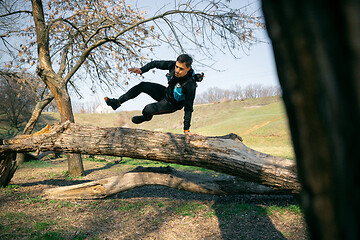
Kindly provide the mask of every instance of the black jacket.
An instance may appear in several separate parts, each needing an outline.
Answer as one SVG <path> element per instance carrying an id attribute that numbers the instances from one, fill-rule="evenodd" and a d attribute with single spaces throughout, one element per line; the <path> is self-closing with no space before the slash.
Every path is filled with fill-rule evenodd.
<path id="1" fill-rule="evenodd" d="M 188 130 L 190 127 L 191 117 L 193 110 L 193 104 L 195 97 L 196 89 L 197 85 L 193 77 L 193 69 L 190 69 L 188 73 L 184 77 L 178 78 L 175 75 L 175 67 L 176 61 L 152 61 L 141 68 L 143 74 L 154 68 L 157 68 L 163 70 L 169 70 L 171 80 L 167 83 L 169 84 L 166 90 L 167 91 L 166 96 L 168 101 L 170 102 L 179 109 L 184 108 L 184 130 Z M 185 99 L 179 102 L 174 99 L 174 88 L 177 83 L 180 83 Z"/>

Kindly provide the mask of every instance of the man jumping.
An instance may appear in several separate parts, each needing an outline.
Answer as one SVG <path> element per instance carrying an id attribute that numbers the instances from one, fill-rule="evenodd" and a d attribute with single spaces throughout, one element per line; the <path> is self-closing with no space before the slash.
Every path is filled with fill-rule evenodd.
<path id="1" fill-rule="evenodd" d="M 150 121 L 154 115 L 171 113 L 181 109 L 184 107 L 184 133 L 187 135 L 193 135 L 189 131 L 196 89 L 197 85 L 194 76 L 194 71 L 191 67 L 193 60 L 188 54 L 183 54 L 178 57 L 176 61 L 153 61 L 140 68 L 131 68 L 128 70 L 132 73 L 141 74 L 145 73 L 154 68 L 170 71 L 166 75 L 168 79 L 168 87 L 156 83 L 146 82 L 142 82 L 133 87 L 117 99 L 108 98 L 104 98 L 107 104 L 115 110 L 121 106 L 125 102 L 136 97 L 141 93 L 145 93 L 152 97 L 157 102 L 146 105 L 143 110 L 141 116 L 136 116 L 132 117 L 132 123 L 139 124 L 145 121 Z"/>

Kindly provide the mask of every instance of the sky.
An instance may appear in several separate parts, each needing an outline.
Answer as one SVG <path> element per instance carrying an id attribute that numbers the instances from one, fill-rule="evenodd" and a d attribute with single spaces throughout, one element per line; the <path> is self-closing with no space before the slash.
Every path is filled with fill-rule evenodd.
<path id="1" fill-rule="evenodd" d="M 271 43 L 265 29 L 256 36 L 266 43 L 259 43 L 254 45 L 247 54 L 241 54 L 237 60 L 230 53 L 226 54 L 218 53 L 214 59 L 215 63 L 214 67 L 220 71 L 200 66 L 194 62 L 193 67 L 196 72 L 204 72 L 205 76 L 204 80 L 198 84 L 197 94 L 201 94 L 210 88 L 217 87 L 223 89 L 233 89 L 238 86 L 245 87 L 251 84 L 260 84 L 266 86 L 279 86 Z M 75 104 L 80 104 L 88 106 L 96 106 L 99 104 L 104 104 L 103 99 L 106 96 L 112 98 L 117 98 L 125 92 L 121 89 L 115 89 L 111 92 L 103 92 L 100 90 L 93 94 L 89 88 L 84 87 L 80 89 L 84 98 L 79 100 L 76 96 L 72 96 L 72 100 Z M 132 0 L 127 2 L 140 8 L 146 10 L 149 17 L 157 10 L 174 2 L 174 0 Z M 123 104 L 117 111 L 122 111 L 141 110 L 145 105 L 154 101 L 149 97 L 142 93 L 140 96 Z M 144 80 L 139 76 L 126 87 L 128 89 L 141 81 L 148 81 L 166 85 L 167 81 L 165 75 L 167 71 L 159 70 L 154 74 L 150 72 L 143 74 Z M 163 46 L 162 47 L 153 49 L 159 60 L 176 60 L 177 54 L 173 52 L 170 48 Z M 252 2 L 254 2 L 249 0 L 233 0 L 234 7 L 240 7 Z M 259 9 L 260 5 L 259 1 L 255 1 L 254 8 Z M 195 58 L 198 56 L 195 54 L 189 53 Z M 258 14 L 261 15 L 261 9 Z"/>

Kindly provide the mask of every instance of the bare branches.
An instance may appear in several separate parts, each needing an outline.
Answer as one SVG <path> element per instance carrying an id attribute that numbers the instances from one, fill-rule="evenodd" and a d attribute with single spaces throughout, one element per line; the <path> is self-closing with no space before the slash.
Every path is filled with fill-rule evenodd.
<path id="1" fill-rule="evenodd" d="M 245 8 L 233 9 L 225 1 L 195 0 L 178 1 L 174 7 L 167 6 L 160 10 L 153 16 L 147 16 L 145 12 L 139 9 L 134 9 L 123 0 L 119 1 L 110 0 L 96 1 L 87 1 L 83 0 L 75 1 L 49 0 L 44 8 L 45 20 L 42 34 L 43 40 L 48 41 L 49 57 L 47 62 L 52 64 L 52 68 L 57 71 L 57 76 L 64 76 L 62 82 L 67 83 L 71 80 L 75 83 L 76 73 L 86 62 L 85 71 L 94 79 L 93 83 L 107 83 L 110 87 L 114 83 L 125 83 L 126 69 L 134 64 L 143 64 L 149 57 L 156 45 L 167 44 L 177 53 L 198 51 L 205 58 L 211 59 L 213 55 L 219 52 L 229 52 L 235 56 L 239 56 L 239 53 L 246 52 L 249 47 L 258 41 L 254 36 L 255 31 L 264 28 L 262 19 L 245 13 Z M 13 67 L 18 66 L 15 61 L 21 62 L 30 69 L 36 62 L 37 57 L 33 38 L 35 33 L 32 25 L 23 26 L 24 32 L 16 36 L 27 41 L 24 45 L 25 49 L 12 43 L 6 42 L 10 32 L 0 33 L 6 52 L 11 52 L 10 48 L 18 50 L 12 52 L 13 56 L 13 63 L 6 66 Z M 13 13 L 23 14 L 21 9 L 15 9 Z M 27 56 L 26 58 L 17 55 Z"/>
<path id="2" fill-rule="evenodd" d="M 0 1 L 0 20 L 1 18 L 14 17 L 19 18 L 23 13 L 32 15 L 32 11 L 22 9 L 18 9 L 19 6 L 17 5 L 21 5 L 18 0 L 4 0 Z M 23 5 L 20 7 L 24 7 Z"/>
<path id="3" fill-rule="evenodd" d="M 13 72 L 0 70 L 0 120 L 8 123 L 9 127 L 19 130 L 23 126 L 23 122 L 29 117 L 33 106 L 35 106 L 36 99 L 40 97 L 42 86 L 41 81 L 33 76 L 19 72 Z"/>

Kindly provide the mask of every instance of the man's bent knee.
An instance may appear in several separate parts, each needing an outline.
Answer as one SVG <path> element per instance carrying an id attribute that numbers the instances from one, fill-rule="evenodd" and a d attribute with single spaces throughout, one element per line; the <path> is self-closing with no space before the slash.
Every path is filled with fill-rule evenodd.
<path id="1" fill-rule="evenodd" d="M 154 109 L 151 105 L 150 103 L 149 105 L 145 106 L 145 107 L 142 112 L 142 114 L 146 119 L 147 121 L 151 120 L 154 114 Z"/>

